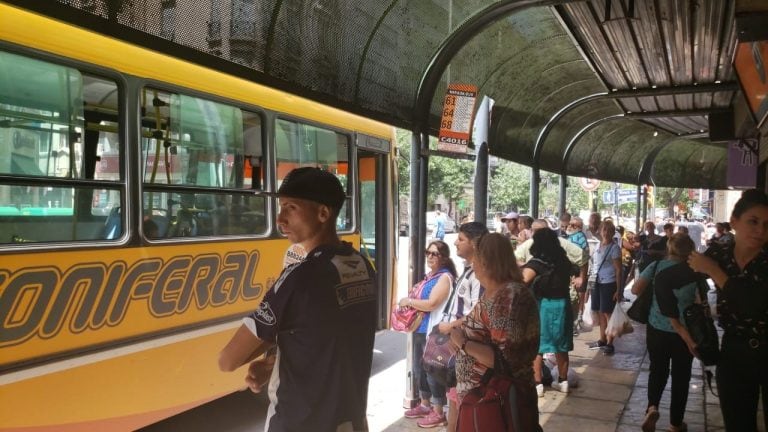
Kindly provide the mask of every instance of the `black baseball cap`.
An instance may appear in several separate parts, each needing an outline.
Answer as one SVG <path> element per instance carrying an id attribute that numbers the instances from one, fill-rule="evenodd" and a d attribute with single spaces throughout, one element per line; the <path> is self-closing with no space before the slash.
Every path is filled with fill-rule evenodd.
<path id="1" fill-rule="evenodd" d="M 301 167 L 290 171 L 284 179 L 276 193 L 268 194 L 280 197 L 287 197 L 303 199 L 313 201 L 327 206 L 338 212 L 341 208 L 346 200 L 346 196 L 340 181 L 334 174 L 319 168 L 313 167 Z"/>

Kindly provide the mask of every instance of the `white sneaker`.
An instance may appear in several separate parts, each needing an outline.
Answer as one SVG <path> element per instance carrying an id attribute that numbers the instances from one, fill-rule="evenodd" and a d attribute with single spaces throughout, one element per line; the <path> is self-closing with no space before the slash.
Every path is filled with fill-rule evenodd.
<path id="1" fill-rule="evenodd" d="M 564 381 L 560 382 L 554 381 L 551 386 L 554 389 L 562 393 L 568 393 L 569 391 L 568 381 Z"/>
<path id="2" fill-rule="evenodd" d="M 542 397 L 544 396 L 544 385 L 542 384 L 537 384 L 536 387 L 537 396 L 541 398 Z"/>

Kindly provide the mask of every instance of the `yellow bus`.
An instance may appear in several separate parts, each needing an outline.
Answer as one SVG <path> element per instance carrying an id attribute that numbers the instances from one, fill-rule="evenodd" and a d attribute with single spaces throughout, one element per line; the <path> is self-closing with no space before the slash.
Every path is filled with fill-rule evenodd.
<path id="1" fill-rule="evenodd" d="M 222 374 L 217 369 L 217 355 L 245 314 L 254 309 L 282 268 L 289 244 L 276 227 L 276 201 L 261 193 L 275 190 L 286 173 L 297 166 L 320 166 L 338 175 L 349 196 L 337 222 L 340 233 L 368 254 L 379 272 L 379 323 L 386 327 L 395 271 L 394 130 L 385 125 L 0 3 L 0 431 L 103 431 L 136 429 L 243 388 L 243 374 Z"/>

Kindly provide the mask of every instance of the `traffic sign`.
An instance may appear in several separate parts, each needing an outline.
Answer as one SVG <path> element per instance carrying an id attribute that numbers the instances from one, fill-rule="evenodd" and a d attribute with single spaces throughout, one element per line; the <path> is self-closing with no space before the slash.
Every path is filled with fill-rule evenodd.
<path id="1" fill-rule="evenodd" d="M 634 189 L 620 189 L 616 191 L 618 196 L 618 203 L 623 204 L 636 202 L 637 198 L 637 191 Z M 614 204 L 614 193 L 613 189 L 608 191 L 603 191 L 602 196 L 602 200 L 604 204 Z"/>
<path id="2" fill-rule="evenodd" d="M 592 191 L 596 190 L 599 186 L 600 185 L 600 181 L 596 179 L 586 178 L 587 177 L 583 177 L 579 179 L 579 182 L 581 186 L 584 190 L 589 192 Z"/>

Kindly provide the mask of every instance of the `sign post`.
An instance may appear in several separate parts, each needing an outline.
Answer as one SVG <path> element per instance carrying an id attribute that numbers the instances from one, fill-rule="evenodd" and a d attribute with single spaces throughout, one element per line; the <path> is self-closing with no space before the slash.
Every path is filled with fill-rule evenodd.
<path id="1" fill-rule="evenodd" d="M 478 88 L 476 85 L 468 84 L 459 84 L 455 83 L 449 85 L 445 97 L 438 139 L 438 150 L 465 154 L 470 140 L 474 109 Z"/>

